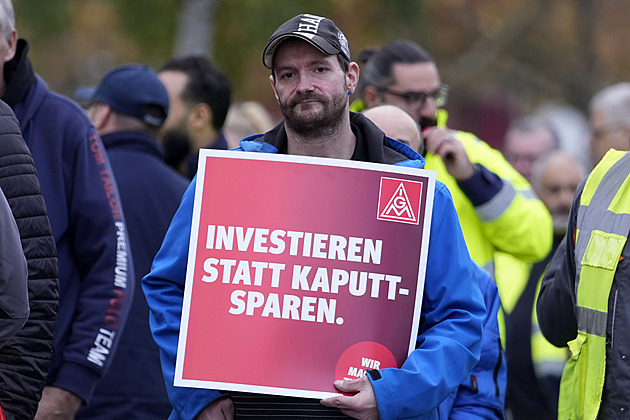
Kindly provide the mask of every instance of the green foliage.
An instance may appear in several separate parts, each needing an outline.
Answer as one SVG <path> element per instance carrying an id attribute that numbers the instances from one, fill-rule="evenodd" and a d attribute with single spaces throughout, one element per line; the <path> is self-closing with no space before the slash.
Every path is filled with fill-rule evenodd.
<path id="1" fill-rule="evenodd" d="M 20 32 L 25 32 L 29 34 L 29 38 L 37 39 L 44 37 L 52 37 L 57 36 L 64 32 L 67 28 L 73 6 L 77 0 L 48 0 L 44 1 L 32 0 L 21 0 L 19 1 L 13 1 L 16 18 L 16 25 Z"/>
<path id="2" fill-rule="evenodd" d="M 315 2 L 311 0 L 232 0 L 221 2 L 217 10 L 217 22 L 215 61 L 228 75 L 232 83 L 236 97 L 259 96 L 273 99 L 266 77 L 269 72 L 263 67 L 261 59 L 263 49 L 272 32 L 283 22 L 300 13 L 310 13 L 329 16 L 334 2 L 330 0 L 322 0 Z"/>
<path id="3" fill-rule="evenodd" d="M 273 30 L 285 20 L 304 12 L 330 17 L 343 29 L 350 42 L 353 56 L 366 46 L 379 46 L 397 38 L 408 38 L 421 44 L 432 54 L 438 64 L 442 78 L 461 96 L 464 92 L 474 101 L 493 92 L 504 100 L 512 95 L 511 103 L 525 109 L 549 99 L 565 100 L 581 108 L 597 88 L 625 78 L 630 70 L 630 44 L 624 41 L 630 36 L 627 20 L 630 15 L 630 1 L 598 2 L 596 6 L 584 0 L 503 0 L 499 2 L 476 0 L 214 0 L 217 4 L 210 28 L 215 62 L 223 69 L 233 83 L 236 99 L 254 99 L 274 103 L 267 79 L 269 72 L 261 64 L 262 50 Z M 144 62 L 156 67 L 171 56 L 177 31 L 179 12 L 185 0 L 13 0 L 19 34 L 31 42 L 30 56 L 37 71 L 48 81 L 51 88 L 67 93 L 83 83 L 91 83 L 111 66 L 127 61 Z"/>
<path id="4" fill-rule="evenodd" d="M 115 6 L 121 29 L 131 42 L 138 45 L 142 52 L 144 61 L 158 67 L 171 54 L 180 2 L 169 0 L 113 0 L 112 2 Z"/>

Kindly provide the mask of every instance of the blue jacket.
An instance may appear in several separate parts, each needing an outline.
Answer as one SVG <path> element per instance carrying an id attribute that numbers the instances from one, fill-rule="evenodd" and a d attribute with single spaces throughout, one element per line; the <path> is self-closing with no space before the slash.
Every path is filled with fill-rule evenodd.
<path id="1" fill-rule="evenodd" d="M 189 183 L 187 179 L 164 162 L 162 151 L 155 139 L 141 132 L 123 131 L 101 136 L 107 152 L 118 186 L 127 223 L 136 279 L 140 279 L 150 271 L 152 261 L 160 246 L 172 218 Z M 151 420 L 166 419 L 172 409 L 168 399 L 161 371 L 158 348 L 152 338 L 149 328 L 149 310 L 139 280 L 135 286 L 133 301 L 119 345 L 109 370 L 99 383 L 90 403 L 78 411 L 75 419 L 120 419 Z"/>
<path id="2" fill-rule="evenodd" d="M 438 419 L 437 406 L 461 383 L 478 361 L 482 323 L 486 312 L 473 267 L 449 192 L 442 183 L 436 182 L 422 311 L 416 349 L 399 369 L 381 369 L 381 379 L 370 379 L 376 398 L 381 419 Z M 171 419 L 193 419 L 204 407 L 224 394 L 219 391 L 172 386 L 178 341 L 196 179 L 194 179 L 184 196 L 150 272 L 143 280 L 143 287 L 151 312 L 150 319 L 153 335 L 161 350 L 162 366 L 171 402 L 174 408 Z M 369 157 L 367 161 L 420 168 L 425 164 L 423 158 L 407 146 L 389 139 L 361 114 L 351 114 L 352 130 L 357 137 L 357 148 L 363 148 Z M 286 143 L 286 134 L 282 123 L 269 132 L 242 140 L 240 148 L 244 151 L 278 153 Z"/>
<path id="3" fill-rule="evenodd" d="M 477 277 L 483 296 L 487 312 L 483 325 L 483 331 L 481 353 L 479 362 L 458 388 L 439 406 L 440 419 L 461 420 L 476 420 L 504 419 L 504 410 L 507 381 L 507 366 L 500 335 L 498 320 L 498 315 L 501 305 L 497 286 L 487 272 L 475 264 Z"/>
<path id="4" fill-rule="evenodd" d="M 134 279 L 124 219 L 118 196 L 117 186 L 101 141 L 85 112 L 72 100 L 48 90 L 46 83 L 33 73 L 28 59 L 26 41 L 19 39 L 16 58 L 5 64 L 5 78 L 7 86 L 3 99 L 12 107 L 19 122 L 25 140 L 32 154 L 38 174 L 58 254 L 60 291 L 59 306 L 53 353 L 47 383 L 67 390 L 88 401 L 97 382 L 107 369 L 126 318 L 133 294 Z"/>

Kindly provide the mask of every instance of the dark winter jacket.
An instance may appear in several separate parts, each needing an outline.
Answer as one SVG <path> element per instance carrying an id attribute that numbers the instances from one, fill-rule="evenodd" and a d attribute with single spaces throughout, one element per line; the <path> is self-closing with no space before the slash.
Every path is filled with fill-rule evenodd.
<path id="1" fill-rule="evenodd" d="M 0 100 L 0 185 L 8 201 L 16 220 L 28 266 L 28 280 L 30 315 L 24 327 L 4 346 L 0 349 L 0 405 L 8 419 L 33 419 L 45 382 L 53 347 L 53 337 L 58 306 L 58 271 L 55 244 L 40 187 L 32 156 L 21 135 L 18 123 L 10 108 Z"/>
<path id="2" fill-rule="evenodd" d="M 28 289 L 27 285 L 28 275 L 27 262 L 22 247 L 18 229 L 10 207 L 0 187 L 0 232 L 2 232 L 2 240 L 0 240 L 0 348 L 4 346 L 24 325 L 29 316 Z"/>
<path id="3" fill-rule="evenodd" d="M 576 235 L 579 218 L 584 216 L 578 212 L 583 206 L 581 200 L 588 177 L 577 187 L 568 222 L 567 234 L 561 242 L 553 256 L 542 282 L 537 304 L 537 312 L 540 328 L 546 339 L 552 344 L 558 347 L 566 346 L 579 336 L 577 313 L 579 309 L 576 296 L 582 274 L 576 268 L 576 261 L 582 263 L 576 256 Z M 628 355 L 630 351 L 630 306 L 629 302 L 630 290 L 630 242 L 626 241 L 619 257 L 610 291 L 606 291 L 608 297 L 608 314 L 604 319 L 606 323 L 606 347 L 605 374 L 602 398 L 597 419 L 601 420 L 616 419 L 627 419 L 630 406 L 630 365 Z M 610 223 L 606 217 L 601 216 L 600 228 L 603 235 L 615 236 L 614 232 L 619 232 L 627 226 L 622 223 Z M 602 246 L 601 255 L 606 255 L 606 251 L 613 258 L 609 249 Z M 606 206 L 600 214 L 609 215 Z M 563 380 L 568 372 L 565 366 Z M 575 360 L 578 356 L 574 353 L 571 357 Z M 626 162 L 617 166 L 625 167 Z M 626 196 L 622 203 L 627 203 Z M 573 348 L 578 349 L 581 343 Z"/>
<path id="4" fill-rule="evenodd" d="M 48 90 L 46 83 L 34 73 L 27 57 L 28 43 L 20 38 L 15 57 L 4 65 L 6 89 L 2 98 L 13 110 L 19 122 L 23 137 L 32 154 L 37 170 L 56 246 L 59 269 L 59 309 L 54 340 L 54 349 L 46 384 L 67 390 L 88 402 L 96 385 L 107 369 L 115 352 L 133 295 L 133 269 L 126 232 L 126 227 L 115 180 L 101 140 L 87 115 L 75 101 Z"/>
<path id="5" fill-rule="evenodd" d="M 104 135 L 102 137 L 119 189 L 127 222 L 136 279 L 140 279 L 150 271 L 152 261 L 159 248 L 173 216 L 190 181 L 165 163 L 162 152 L 155 139 L 141 132 L 123 131 Z M 162 375 L 158 348 L 153 339 L 149 327 L 149 308 L 138 280 L 127 322 L 121 337 L 118 350 L 107 373 L 99 383 L 89 404 L 78 411 L 76 419 L 96 420 L 105 419 L 165 420 L 172 410 Z"/>

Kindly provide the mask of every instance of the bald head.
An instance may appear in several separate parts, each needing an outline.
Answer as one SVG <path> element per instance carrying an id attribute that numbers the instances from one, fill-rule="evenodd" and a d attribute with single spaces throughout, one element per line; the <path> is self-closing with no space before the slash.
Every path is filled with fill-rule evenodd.
<path id="1" fill-rule="evenodd" d="M 512 121 L 505 134 L 503 142 L 503 153 L 507 161 L 531 183 L 532 167 L 537 159 L 553 150 L 559 149 L 559 140 L 550 122 L 544 118 L 540 117 L 524 117 Z"/>
<path id="2" fill-rule="evenodd" d="M 547 207 L 553 218 L 554 232 L 561 234 L 566 230 L 569 214 L 575 192 L 579 184 L 585 175 L 583 170 L 575 157 L 563 151 L 554 151 L 537 160 L 533 166 L 532 171 L 532 187 L 538 196 Z"/>
<path id="3" fill-rule="evenodd" d="M 420 151 L 421 141 L 419 127 L 415 120 L 404 110 L 398 107 L 391 105 L 379 105 L 364 111 L 363 114 L 377 126 L 389 137 L 397 140 L 406 144 L 416 151 Z"/>

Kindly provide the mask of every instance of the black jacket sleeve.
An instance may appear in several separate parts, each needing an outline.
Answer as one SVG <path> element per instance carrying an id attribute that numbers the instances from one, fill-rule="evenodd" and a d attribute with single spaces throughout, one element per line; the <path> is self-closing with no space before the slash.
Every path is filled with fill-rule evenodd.
<path id="1" fill-rule="evenodd" d="M 537 312 L 539 325 L 542 333 L 549 342 L 558 347 L 566 346 L 568 342 L 576 338 L 577 334 L 576 301 L 575 282 L 576 275 L 574 254 L 575 246 L 574 242 L 578 208 L 585 181 L 583 181 L 577 190 L 570 213 L 566 236 L 560 243 L 553 256 L 548 269 L 542 281 L 537 303 Z"/>
<path id="2" fill-rule="evenodd" d="M 2 240 L 0 240 L 0 348 L 21 329 L 28 317 L 29 313 L 27 282 L 27 265 L 20 241 L 19 233 L 10 208 L 0 188 L 0 232 L 2 232 Z"/>
<path id="3" fill-rule="evenodd" d="M 18 122 L 10 108 L 0 100 L 0 185 L 6 197 L 16 221 L 28 267 L 28 284 L 30 315 L 23 328 L 0 349 L 0 405 L 8 419 L 32 419 L 36 411 L 47 374 L 53 347 L 53 338 L 58 307 L 59 288 L 56 249 L 37 174 L 31 154 L 21 135 Z"/>

